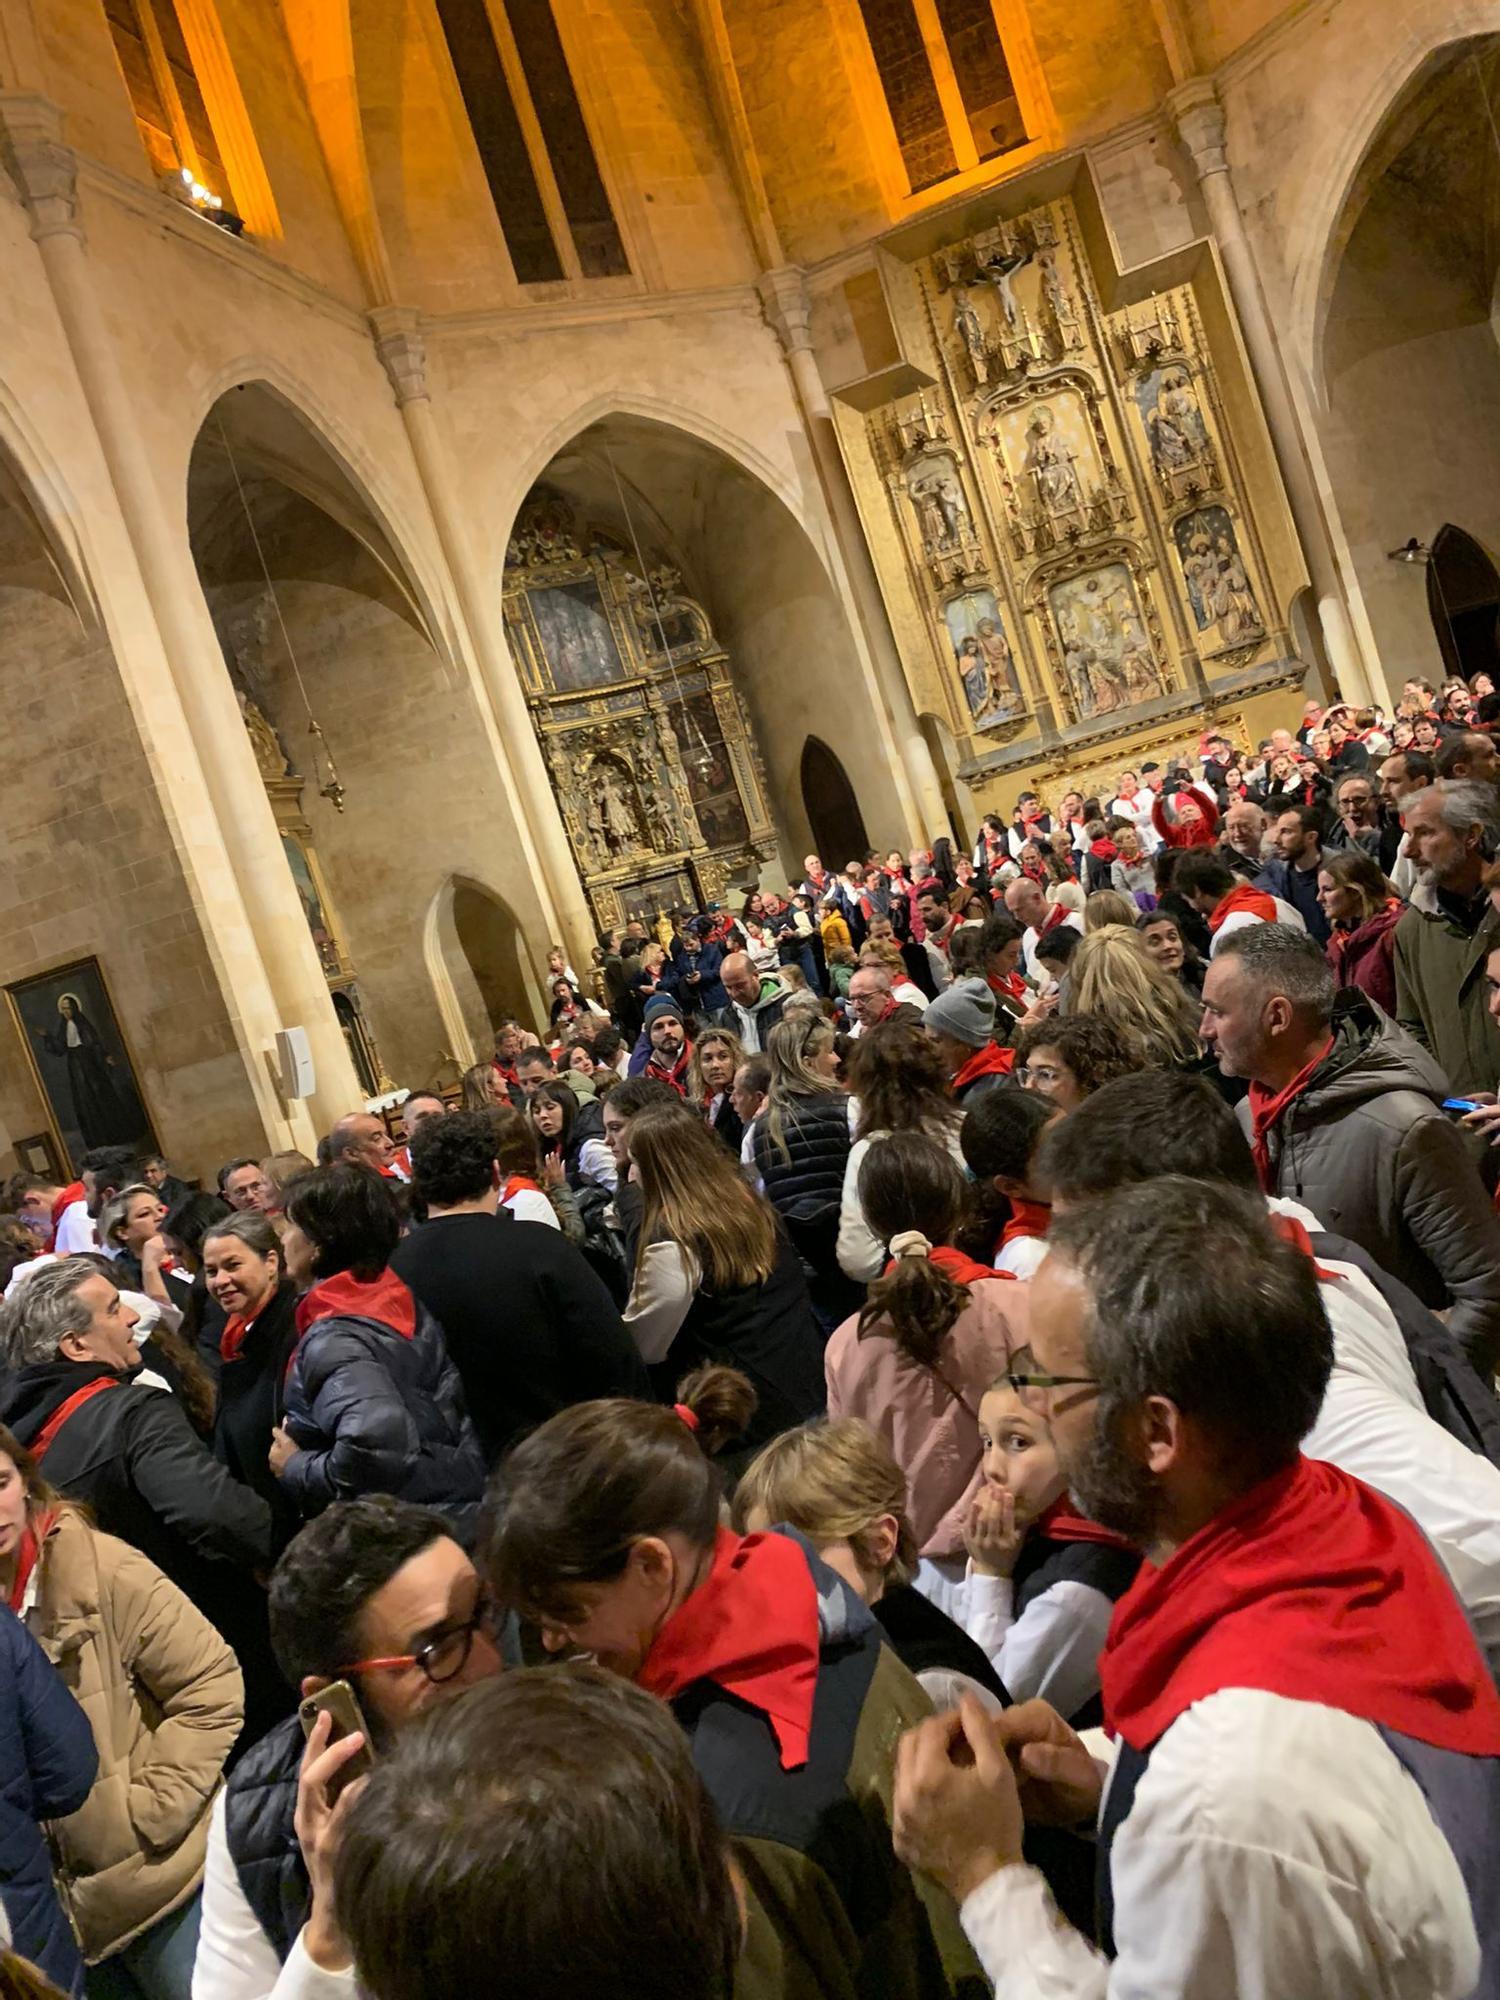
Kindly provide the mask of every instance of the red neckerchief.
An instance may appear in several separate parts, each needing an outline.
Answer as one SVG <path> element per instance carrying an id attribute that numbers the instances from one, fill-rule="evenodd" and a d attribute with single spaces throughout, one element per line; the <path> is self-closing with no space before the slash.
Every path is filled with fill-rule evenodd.
<path id="1" fill-rule="evenodd" d="M 529 1191 L 544 1192 L 540 1183 L 530 1176 L 514 1174 L 508 1177 L 501 1191 L 501 1205 L 507 1205 L 519 1193 Z"/>
<path id="2" fill-rule="evenodd" d="M 100 1393 L 122 1385 L 122 1377 L 114 1374 L 98 1376 L 65 1399 L 55 1410 L 28 1446 L 38 1465 L 44 1459 L 62 1428 L 77 1410 Z"/>
<path id="3" fill-rule="evenodd" d="M 1252 1148 L 1257 1172 L 1264 1192 L 1273 1192 L 1274 1178 L 1267 1141 L 1269 1135 L 1295 1100 L 1304 1090 L 1332 1048 L 1334 1037 L 1330 1035 L 1297 1074 L 1277 1093 L 1270 1092 L 1264 1085 L 1252 1080 L 1249 1086 L 1248 1097 L 1252 1120 Z"/>
<path id="4" fill-rule="evenodd" d="M 16 1570 L 9 1594 L 10 1609 L 19 1616 L 24 1603 L 27 1585 L 39 1559 L 42 1546 L 55 1525 L 58 1517 L 56 1510 L 48 1510 L 33 1518 L 29 1514 L 20 1539 Z"/>
<path id="5" fill-rule="evenodd" d="M 1241 883 L 1223 896 L 1210 915 L 1208 921 L 1210 932 L 1216 934 L 1230 915 L 1247 912 L 1267 922 L 1275 922 L 1277 913 L 1275 899 L 1272 895 L 1249 884 Z"/>
<path id="6" fill-rule="evenodd" d="M 1114 842 L 1105 836 L 1091 841 L 1089 851 L 1092 857 L 1112 863 L 1119 858 L 1119 852 Z"/>
<path id="7" fill-rule="evenodd" d="M 1044 923 L 1037 932 L 1038 944 L 1055 929 L 1066 923 L 1071 913 L 1064 904 L 1058 902 L 1052 904 L 1048 915 Z"/>
<path id="8" fill-rule="evenodd" d="M 1013 1067 L 1016 1052 L 1011 1048 L 1002 1048 L 992 1042 L 974 1052 L 953 1077 L 951 1087 L 955 1093 L 980 1077 L 995 1074 L 1009 1074 Z"/>
<path id="9" fill-rule="evenodd" d="M 936 1245 L 928 1252 L 928 1260 L 956 1282 L 968 1287 L 982 1280 L 1015 1280 L 1015 1274 L 998 1270 L 976 1261 L 960 1250 L 948 1245 Z M 889 1276 L 897 1267 L 901 1259 L 889 1259 L 881 1275 Z"/>
<path id="10" fill-rule="evenodd" d="M 1321 1283 L 1343 1282 L 1342 1274 L 1318 1264 L 1308 1229 L 1296 1217 L 1273 1213 L 1268 1217 L 1273 1231 L 1286 1243 L 1300 1252 L 1313 1263 L 1315 1273 Z"/>
<path id="11" fill-rule="evenodd" d="M 416 1307 L 412 1292 L 396 1273 L 386 1267 L 375 1280 L 363 1281 L 347 1270 L 315 1283 L 297 1302 L 296 1319 L 299 1340 L 317 1320 L 326 1317 L 345 1316 L 366 1318 L 385 1323 L 404 1338 L 413 1338 L 416 1328 Z"/>
<path id="12" fill-rule="evenodd" d="M 1046 887 L 1047 879 L 1045 866 L 1039 856 L 1030 860 L 1022 858 L 1018 864 L 1023 875 L 1037 882 L 1039 886 Z"/>
<path id="13" fill-rule="evenodd" d="M 410 1181 L 412 1171 L 409 1146 L 405 1144 L 397 1148 L 393 1157 L 392 1165 L 400 1177 Z"/>
<path id="14" fill-rule="evenodd" d="M 1147 1751 L 1188 1707 L 1220 1690 L 1244 1687 L 1330 1707 L 1433 1746 L 1471 1756 L 1500 1756 L 1500 1700 L 1458 1600 L 1420 1529 L 1390 1501 L 1332 1464 L 1300 1457 L 1215 1516 L 1158 1569 L 1146 1563 L 1116 1609 L 1099 1666 L 1107 1726 L 1135 1749 Z"/>
<path id="15" fill-rule="evenodd" d="M 220 1350 L 222 1363 L 230 1363 L 238 1359 L 245 1341 L 254 1325 L 258 1314 L 246 1318 L 238 1314 L 228 1316 L 221 1335 Z"/>
<path id="16" fill-rule="evenodd" d="M 74 1181 L 54 1199 L 51 1209 L 51 1227 L 54 1238 L 65 1211 L 77 1201 L 84 1198 L 86 1191 L 82 1181 Z"/>
<path id="17" fill-rule="evenodd" d="M 1001 1245 L 1020 1239 L 1041 1239 L 1047 1236 L 1052 1212 L 1050 1204 L 1010 1197 L 1011 1214 L 1002 1231 L 1000 1239 Z"/>
<path id="18" fill-rule="evenodd" d="M 1125 1538 L 1080 1514 L 1065 1494 L 1053 1503 L 1032 1525 L 1030 1532 L 1055 1541 L 1089 1543 L 1139 1554 L 1139 1550 Z"/>
<path id="19" fill-rule="evenodd" d="M 709 1575 L 663 1624 L 637 1677 L 640 1686 L 668 1701 L 700 1681 L 711 1681 L 767 1718 L 776 1737 L 783 1769 L 795 1770 L 807 1764 L 820 1649 L 817 1590 L 803 1550 L 786 1536 L 766 1532 L 741 1538 L 720 1527 Z"/>
<path id="20" fill-rule="evenodd" d="M 510 1089 L 519 1089 L 519 1080 L 514 1066 L 502 1064 L 497 1058 L 491 1065 Z"/>
<path id="21" fill-rule="evenodd" d="M 1019 1003 L 1026 999 L 1028 990 L 1024 979 L 1018 972 L 1004 977 L 992 974 L 986 974 L 986 982 L 997 996 L 1004 997 Z"/>
<path id="22" fill-rule="evenodd" d="M 687 1093 L 687 1075 L 692 1053 L 690 1043 L 685 1041 L 679 1056 L 670 1067 L 661 1064 L 655 1052 L 649 1058 L 643 1074 L 654 1079 L 666 1082 L 685 1100 Z"/>

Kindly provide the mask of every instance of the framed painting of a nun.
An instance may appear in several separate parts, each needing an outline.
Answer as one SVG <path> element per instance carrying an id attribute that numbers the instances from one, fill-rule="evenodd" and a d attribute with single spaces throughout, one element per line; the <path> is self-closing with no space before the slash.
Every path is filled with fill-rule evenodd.
<path id="1" fill-rule="evenodd" d="M 15 1028 L 24 1046 L 62 1148 L 75 1172 L 85 1152 L 102 1145 L 132 1145 L 143 1153 L 157 1150 L 157 1137 L 98 960 L 88 957 L 5 988 Z"/>

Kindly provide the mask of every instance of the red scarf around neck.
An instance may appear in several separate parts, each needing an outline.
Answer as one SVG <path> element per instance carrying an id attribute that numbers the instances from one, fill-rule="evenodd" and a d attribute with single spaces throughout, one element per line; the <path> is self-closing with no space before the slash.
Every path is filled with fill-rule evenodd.
<path id="1" fill-rule="evenodd" d="M 667 1701 L 700 1681 L 709 1680 L 764 1715 L 775 1733 L 783 1769 L 796 1770 L 807 1764 L 820 1649 L 817 1590 L 802 1548 L 787 1536 L 767 1532 L 741 1538 L 722 1528 L 718 1531 L 711 1569 L 703 1583 L 687 1597 L 661 1628 L 637 1677 L 641 1687 Z"/>
<path id="2" fill-rule="evenodd" d="M 540 1183 L 530 1176 L 512 1173 L 507 1179 L 501 1191 L 500 1200 L 502 1205 L 508 1205 L 517 1194 L 528 1191 L 543 1193 Z"/>
<path id="3" fill-rule="evenodd" d="M 16 1572 L 9 1593 L 9 1607 L 17 1616 L 21 1615 L 28 1583 L 40 1557 L 42 1549 L 58 1518 L 56 1510 L 49 1510 L 33 1516 L 29 1512 L 19 1543 Z"/>
<path id="4" fill-rule="evenodd" d="M 239 1358 L 245 1342 L 257 1319 L 275 1300 L 277 1290 L 274 1286 L 256 1311 L 248 1316 L 233 1314 L 226 1321 L 221 1337 L 220 1349 L 222 1362 L 229 1363 Z M 301 1324 L 299 1315 L 299 1331 Z"/>
<path id="5" fill-rule="evenodd" d="M 1269 1136 L 1293 1103 L 1304 1091 L 1332 1048 L 1334 1039 L 1331 1034 L 1298 1073 L 1278 1092 L 1273 1093 L 1260 1083 L 1252 1080 L 1249 1086 L 1248 1097 L 1252 1120 L 1252 1148 L 1256 1169 L 1263 1191 L 1272 1194 L 1275 1190 L 1275 1177 L 1269 1153 Z"/>
<path id="6" fill-rule="evenodd" d="M 1343 1283 L 1343 1274 L 1318 1264 L 1310 1235 L 1303 1223 L 1294 1216 L 1272 1213 L 1269 1218 L 1272 1229 L 1282 1240 L 1303 1254 L 1314 1266 L 1315 1273 L 1320 1283 Z"/>
<path id="7" fill-rule="evenodd" d="M 1021 1004 L 1025 1002 L 1028 996 L 1028 989 L 1025 980 L 1018 971 L 1003 977 L 993 974 L 986 974 L 986 982 L 997 996 Z"/>
<path id="8" fill-rule="evenodd" d="M 1068 921 L 1071 913 L 1064 904 L 1058 902 L 1052 904 L 1047 918 L 1037 932 L 1038 944 L 1053 931 Z"/>
<path id="9" fill-rule="evenodd" d="M 1217 1514 L 1158 1568 L 1146 1563 L 1116 1609 L 1099 1666 L 1107 1726 L 1136 1750 L 1147 1751 L 1190 1706 L 1223 1689 L 1248 1688 L 1336 1709 L 1436 1747 L 1472 1756 L 1500 1756 L 1500 1700 L 1458 1600 L 1421 1530 L 1389 1500 L 1330 1463 L 1300 1457 Z"/>
<path id="10" fill-rule="evenodd" d="M 1015 1280 L 1015 1273 L 996 1270 L 990 1266 L 978 1262 L 957 1248 L 946 1245 L 936 1245 L 928 1252 L 928 1261 L 956 1282 L 968 1287 L 981 1280 Z M 902 1260 L 893 1258 L 884 1267 L 883 1276 L 889 1276 Z"/>
<path id="11" fill-rule="evenodd" d="M 1269 923 L 1277 920 L 1276 900 L 1271 894 L 1243 882 L 1231 890 L 1217 903 L 1208 920 L 1210 932 L 1216 934 L 1231 915 L 1248 913 Z"/>
<path id="12" fill-rule="evenodd" d="M 1014 1065 L 1015 1053 L 1013 1048 L 1002 1048 L 991 1041 L 974 1052 L 955 1074 L 950 1087 L 955 1093 L 983 1076 L 1010 1073 Z"/>
<path id="13" fill-rule="evenodd" d="M 1052 1212 L 1050 1204 L 1008 1197 L 1012 1213 L 1001 1233 L 1000 1242 L 1002 1246 L 1018 1239 L 1047 1237 Z"/>
<path id="14" fill-rule="evenodd" d="M 86 1190 L 82 1181 L 78 1180 L 71 1183 L 55 1197 L 51 1207 L 50 1219 L 52 1232 L 54 1236 L 66 1210 L 77 1201 L 84 1198 Z"/>
<path id="15" fill-rule="evenodd" d="M 1033 1524 L 1031 1532 L 1055 1541 L 1087 1543 L 1139 1554 L 1139 1550 L 1124 1537 L 1079 1513 L 1064 1493 Z"/>
<path id="16" fill-rule="evenodd" d="M 687 1094 L 687 1077 L 692 1053 L 691 1044 L 685 1041 L 677 1060 L 669 1066 L 663 1063 L 657 1053 L 653 1051 L 645 1067 L 644 1074 L 654 1079 L 666 1082 L 685 1099 Z"/>
<path id="17" fill-rule="evenodd" d="M 385 1323 L 404 1338 L 413 1338 L 417 1326 L 414 1295 L 397 1274 L 386 1267 L 373 1281 L 361 1280 L 347 1270 L 316 1282 L 299 1300 L 295 1311 L 299 1340 L 317 1320 L 327 1317 L 361 1317 Z"/>

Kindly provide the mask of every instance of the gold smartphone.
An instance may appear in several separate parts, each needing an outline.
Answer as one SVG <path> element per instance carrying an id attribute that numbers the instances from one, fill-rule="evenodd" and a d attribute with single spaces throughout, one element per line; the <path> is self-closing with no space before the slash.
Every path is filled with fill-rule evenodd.
<path id="1" fill-rule="evenodd" d="M 328 1789 L 331 1803 L 348 1785 L 373 1771 L 374 1757 L 370 1730 L 363 1716 L 353 1689 L 347 1681 L 338 1680 L 303 1700 L 298 1707 L 304 1737 L 310 1737 L 319 1716 L 327 1712 L 334 1720 L 329 1745 L 357 1732 L 364 1737 L 364 1746 L 336 1775 Z"/>

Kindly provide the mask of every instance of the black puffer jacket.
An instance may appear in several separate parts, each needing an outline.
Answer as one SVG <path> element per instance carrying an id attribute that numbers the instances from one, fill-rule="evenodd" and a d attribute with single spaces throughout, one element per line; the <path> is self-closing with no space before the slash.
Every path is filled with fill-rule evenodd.
<path id="1" fill-rule="evenodd" d="M 1268 1137 L 1273 1177 L 1268 1191 L 1304 1203 L 1327 1229 L 1355 1241 L 1430 1307 L 1452 1306 L 1448 1324 L 1482 1374 L 1489 1375 L 1500 1360 L 1500 1226 L 1466 1139 L 1440 1108 L 1449 1086 L 1431 1056 L 1363 994 L 1350 988 L 1334 1008 L 1332 1050 Z M 1237 1113 L 1250 1131 L 1249 1102 Z"/>
<path id="2" fill-rule="evenodd" d="M 813 1303 L 825 1333 L 860 1306 L 864 1287 L 851 1284 L 837 1265 L 837 1242 L 844 1178 L 851 1146 L 848 1097 L 842 1093 L 810 1094 L 789 1101 L 783 1117 L 784 1153 L 767 1131 L 766 1113 L 755 1124 L 754 1160 L 768 1199 L 777 1211 L 804 1266 Z"/>
<path id="3" fill-rule="evenodd" d="M 393 1273 L 385 1273 L 380 1294 L 370 1286 L 372 1315 L 336 1309 L 308 1324 L 292 1360 L 284 1395 L 285 1424 L 299 1447 L 281 1477 L 305 1516 L 312 1516 L 333 1501 L 378 1492 L 438 1509 L 463 1526 L 472 1519 L 484 1485 L 484 1459 L 466 1410 L 460 1381 L 436 1321 Z"/>
<path id="4" fill-rule="evenodd" d="M 304 1744 L 299 1718 L 292 1717 L 278 1725 L 246 1752 L 227 1779 L 225 1807 L 225 1840 L 244 1896 L 280 1960 L 284 1963 L 311 1910 L 311 1887 L 294 1826 L 298 1779 Z"/>

